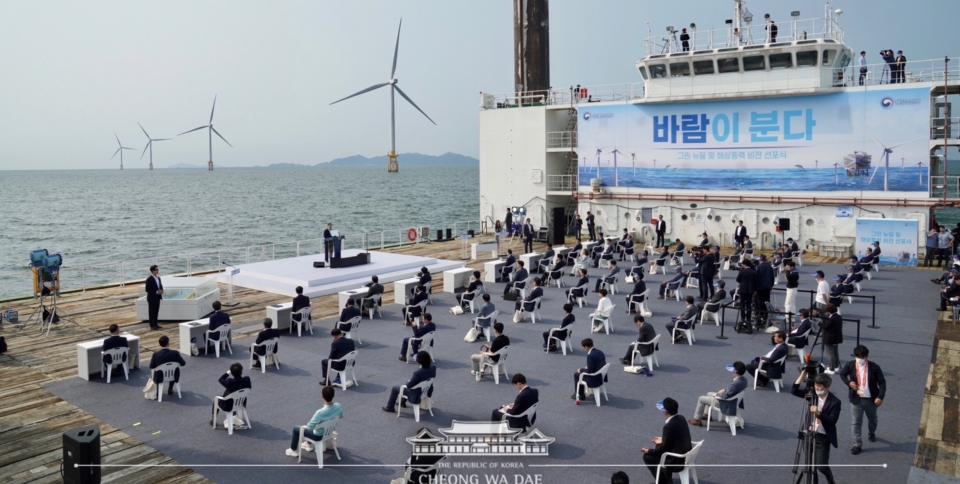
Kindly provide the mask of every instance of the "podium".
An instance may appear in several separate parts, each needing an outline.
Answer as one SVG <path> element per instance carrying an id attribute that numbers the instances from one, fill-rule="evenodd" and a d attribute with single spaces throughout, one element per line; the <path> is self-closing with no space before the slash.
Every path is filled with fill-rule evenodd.
<path id="1" fill-rule="evenodd" d="M 330 237 L 324 239 L 324 252 L 326 261 L 330 262 L 332 258 L 341 258 L 341 248 L 343 236 L 341 236 L 337 230 L 333 230 Z"/>

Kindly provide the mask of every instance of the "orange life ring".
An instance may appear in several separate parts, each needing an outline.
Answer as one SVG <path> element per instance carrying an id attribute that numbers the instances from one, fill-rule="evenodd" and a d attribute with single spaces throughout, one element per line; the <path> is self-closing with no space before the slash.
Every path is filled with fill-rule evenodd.
<path id="1" fill-rule="evenodd" d="M 414 228 L 410 228 L 407 233 L 408 240 L 412 242 L 417 240 L 417 230 Z"/>

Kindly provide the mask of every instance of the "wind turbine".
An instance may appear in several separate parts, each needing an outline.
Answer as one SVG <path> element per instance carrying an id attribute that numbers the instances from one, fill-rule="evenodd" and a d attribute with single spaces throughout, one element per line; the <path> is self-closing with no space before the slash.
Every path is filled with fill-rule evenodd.
<path id="1" fill-rule="evenodd" d="M 923 184 L 923 179 L 922 177 L 923 173 L 922 169 L 923 165 L 923 161 L 917 163 L 918 167 L 918 180 L 920 185 L 922 186 Z"/>
<path id="2" fill-rule="evenodd" d="M 124 147 L 123 146 L 115 132 L 115 137 L 117 140 L 119 147 L 117 151 L 112 155 L 111 160 L 116 157 L 117 153 L 121 154 L 120 155 L 120 169 L 123 170 L 123 150 L 136 150 L 132 148 Z"/>
<path id="3" fill-rule="evenodd" d="M 156 141 L 160 141 L 171 140 L 169 139 L 152 139 L 139 122 L 138 121 L 138 125 L 147 137 L 149 141 L 145 147 L 144 151 L 141 155 L 141 160 L 149 147 L 150 153 L 150 160 L 149 169 L 153 171 L 152 154 L 152 143 Z"/>
<path id="4" fill-rule="evenodd" d="M 889 171 L 889 155 L 893 152 L 893 148 L 895 148 L 914 141 L 921 138 L 919 138 L 907 141 L 888 147 L 884 145 L 874 137 L 868 133 L 869 136 L 883 148 L 883 153 L 885 173 L 884 178 L 884 191 L 888 191 Z M 867 182 L 869 186 L 880 167 L 881 166 L 877 166 Z"/>
<path id="5" fill-rule="evenodd" d="M 614 156 L 613 161 L 614 170 L 615 178 L 615 187 L 619 186 L 618 174 L 617 153 L 622 154 L 624 153 L 620 152 L 619 151 L 615 144 L 615 148 L 612 152 Z"/>
<path id="6" fill-rule="evenodd" d="M 835 171 L 835 185 L 838 185 L 838 167 L 841 165 L 838 163 L 834 163 Z"/>
<path id="7" fill-rule="evenodd" d="M 416 109 L 435 125 L 437 124 L 409 98 L 398 86 L 398 80 L 394 76 L 396 70 L 400 31 L 402 24 L 402 19 L 401 19 L 396 42 L 390 79 L 385 83 L 377 84 L 334 102 L 331 105 L 338 103 L 345 100 L 380 88 L 386 86 L 390 86 L 391 102 L 391 150 L 389 154 L 388 168 L 388 172 L 398 172 L 398 161 L 395 146 L 395 113 L 394 92 L 399 94 Z"/>
<path id="8" fill-rule="evenodd" d="M 216 99 L 216 94 L 211 111 L 210 121 L 209 121 L 208 125 L 201 126 L 183 133 L 180 133 L 178 136 L 202 129 L 208 129 L 209 156 L 208 165 L 208 171 L 213 171 L 212 150 L 212 134 L 215 133 L 226 143 L 232 148 L 232 145 L 215 130 L 212 123 L 214 114 Z"/>
<path id="9" fill-rule="evenodd" d="M 636 165 L 635 167 L 636 162 L 635 153 L 631 153 L 632 164 L 633 172 L 634 176 L 636 176 Z"/>

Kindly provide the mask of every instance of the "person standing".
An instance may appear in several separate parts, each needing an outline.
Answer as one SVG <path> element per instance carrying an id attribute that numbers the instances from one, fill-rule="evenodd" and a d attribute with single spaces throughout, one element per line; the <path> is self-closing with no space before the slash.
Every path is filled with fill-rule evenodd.
<path id="1" fill-rule="evenodd" d="M 695 261 L 697 265 L 699 274 L 699 296 L 701 301 L 705 301 L 714 294 L 715 289 L 713 283 L 717 266 L 715 257 L 713 252 L 704 250 L 697 256 Z"/>
<path id="2" fill-rule="evenodd" d="M 758 276 L 757 296 L 758 302 L 758 311 L 766 311 L 766 303 L 770 301 L 771 292 L 775 281 L 776 276 L 774 270 L 767 260 L 765 255 L 759 255 L 759 263 L 756 268 Z"/>
<path id="3" fill-rule="evenodd" d="M 946 231 L 944 226 L 940 225 L 938 228 L 938 267 L 942 267 L 948 258 L 950 249 L 952 248 L 953 241 L 953 237 L 950 233 Z"/>
<path id="4" fill-rule="evenodd" d="M 522 234 L 524 242 L 524 249 L 525 253 L 533 252 L 534 229 L 530 218 L 527 218 L 523 226 L 522 230 Z"/>
<path id="5" fill-rule="evenodd" d="M 664 245 L 664 239 L 667 228 L 667 224 L 664 220 L 662 215 L 659 215 L 655 230 L 657 239 L 656 240 L 656 246 L 660 247 Z"/>
<path id="6" fill-rule="evenodd" d="M 862 345 L 858 345 L 853 352 L 855 360 L 847 363 L 839 373 L 840 379 L 849 387 L 848 397 L 852 407 L 852 436 L 855 444 L 850 453 L 856 455 L 861 452 L 862 444 L 862 422 L 865 413 L 868 420 L 868 440 L 876 443 L 876 430 L 878 422 L 877 411 L 878 407 L 882 405 L 886 389 L 886 382 L 882 371 L 876 363 L 868 360 L 869 352 L 868 348 Z"/>
<path id="7" fill-rule="evenodd" d="M 158 321 L 158 317 L 160 305 L 162 299 L 163 289 L 162 283 L 157 265 L 153 265 L 149 268 L 151 275 L 145 280 L 145 289 L 147 296 L 149 325 L 150 329 L 157 330 L 161 329 Z"/>
<path id="8" fill-rule="evenodd" d="M 663 428 L 662 435 L 651 440 L 657 446 L 653 449 L 645 447 L 642 450 L 644 463 L 656 479 L 658 474 L 657 470 L 661 460 L 661 456 L 665 453 L 685 454 L 693 448 L 688 424 L 685 418 L 678 414 L 679 404 L 673 399 L 668 397 L 656 404 L 657 409 L 662 411 L 667 420 Z M 682 457 L 668 456 L 665 461 L 665 466 L 659 474 L 659 478 L 656 484 L 665 484 L 673 482 L 673 473 L 683 470 L 685 459 Z"/>
<path id="9" fill-rule="evenodd" d="M 836 306 L 832 304 L 826 304 L 827 317 L 821 317 L 820 328 L 821 326 L 823 345 L 828 363 L 828 368 L 825 373 L 832 374 L 840 368 L 840 361 L 838 347 L 843 341 L 842 327 L 843 323 L 842 317 L 838 314 Z"/>
<path id="10" fill-rule="evenodd" d="M 857 60 L 859 68 L 859 85 L 862 86 L 864 85 L 867 75 L 868 70 L 866 61 L 865 57 L 867 52 L 861 50 L 860 56 Z"/>
<path id="11" fill-rule="evenodd" d="M 589 210 L 587 213 L 586 222 L 588 230 L 589 236 L 589 241 L 596 241 L 596 232 L 595 217 Z"/>
<path id="12" fill-rule="evenodd" d="M 814 276 L 817 282 L 817 287 L 814 301 L 817 308 L 822 311 L 825 310 L 829 303 L 830 291 L 829 283 L 825 279 L 823 271 L 819 270 L 810 275 Z"/>
<path id="13" fill-rule="evenodd" d="M 775 43 L 777 40 L 778 31 L 778 27 L 777 26 L 773 20 L 770 20 L 769 23 L 769 28 L 768 26 L 770 37 L 770 43 Z"/>
<path id="14" fill-rule="evenodd" d="M 737 245 L 743 245 L 744 237 L 746 234 L 746 228 L 743 224 L 742 220 L 738 221 L 738 225 L 735 229 L 734 239 Z"/>
<path id="15" fill-rule="evenodd" d="M 505 229 L 508 231 L 508 235 L 514 235 L 513 224 L 513 216 L 512 211 L 510 207 L 508 207 L 504 222 Z"/>
<path id="16" fill-rule="evenodd" d="M 883 67 L 881 78 L 881 84 L 884 83 L 885 78 L 888 85 L 892 82 L 893 77 L 893 72 L 895 61 L 895 57 L 892 50 L 882 50 L 880 53 L 885 63 Z"/>
<path id="17" fill-rule="evenodd" d="M 323 233 L 325 261 L 329 263 L 332 254 L 334 250 L 334 245 L 332 233 L 332 223 L 328 223 Z"/>
<path id="18" fill-rule="evenodd" d="M 903 54 L 902 50 L 899 50 L 895 59 L 895 71 L 896 75 L 895 79 L 895 83 L 905 83 L 905 65 L 907 61 L 906 57 Z"/>
<path id="19" fill-rule="evenodd" d="M 690 51 L 690 46 L 689 44 L 690 36 L 687 32 L 687 28 L 682 28 L 682 31 L 680 37 L 681 44 L 683 53 Z"/>
<path id="20" fill-rule="evenodd" d="M 783 263 L 783 268 L 782 272 L 786 280 L 786 292 L 784 304 L 784 310 L 786 314 L 792 314 L 796 312 L 796 300 L 799 283 L 799 272 L 795 268 L 795 263 L 792 259 Z"/>
<path id="21" fill-rule="evenodd" d="M 929 267 L 931 266 L 938 251 L 939 234 L 937 228 L 932 228 L 927 234 L 925 247 L 926 251 L 924 259 L 924 267 Z"/>
<path id="22" fill-rule="evenodd" d="M 814 381 L 814 388 L 817 398 L 815 404 L 811 405 L 809 410 L 813 414 L 814 420 L 808 431 L 813 432 L 815 442 L 814 461 L 817 466 L 816 470 L 823 474 L 829 484 L 835 483 L 832 472 L 829 466 L 830 446 L 837 447 L 836 424 L 839 419 L 841 408 L 841 401 L 829 391 L 832 381 L 831 376 L 824 374 L 819 374 Z M 798 387 L 807 377 L 806 371 L 802 371 L 791 389 L 791 394 L 801 398 L 806 398 L 806 392 Z"/>
<path id="23" fill-rule="evenodd" d="M 753 331 L 751 322 L 753 298 L 758 286 L 758 274 L 753 268 L 751 261 L 744 259 L 742 267 L 737 276 L 736 280 L 738 287 L 741 323 L 750 335 Z"/>

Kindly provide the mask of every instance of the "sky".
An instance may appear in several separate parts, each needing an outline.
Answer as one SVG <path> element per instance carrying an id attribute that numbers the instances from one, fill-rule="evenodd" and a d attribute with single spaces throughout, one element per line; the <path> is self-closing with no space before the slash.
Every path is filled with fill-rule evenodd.
<path id="1" fill-rule="evenodd" d="M 448 151 L 478 157 L 478 93 L 508 93 L 512 88 L 512 0 L 380 0 L 263 2 L 246 0 L 162 1 L 94 1 L 6 0 L 0 3 L 0 170 L 120 168 L 114 132 L 130 150 L 124 155 L 125 168 L 147 168 L 149 153 L 139 159 L 147 140 L 137 121 L 155 138 L 175 138 L 154 144 L 154 166 L 163 167 L 181 163 L 204 166 L 209 157 L 206 130 L 176 136 L 208 122 L 213 97 L 218 96 L 214 126 L 234 147 L 214 138 L 214 160 L 217 166 L 250 166 L 283 163 L 315 164 L 350 155 L 383 156 L 390 148 L 389 91 L 385 88 L 330 106 L 331 102 L 388 79 L 399 21 L 403 19 L 396 76 L 403 91 L 436 122 L 436 127 L 397 96 L 397 151 L 440 155 Z M 556 87 L 640 82 L 633 63 L 643 56 L 647 25 L 658 35 L 667 25 L 723 28 L 724 20 L 732 17 L 733 0 L 616 0 L 590 1 L 554 0 L 550 2 L 551 84 Z M 882 0 L 846 0 L 831 4 L 845 11 L 840 20 L 847 44 L 877 63 L 880 48 L 902 49 L 910 61 L 959 55 L 960 33 L 950 21 L 960 16 L 960 2 L 949 0 L 912 0 L 908 5 Z M 801 10 L 801 19 L 823 16 L 824 2 L 808 0 L 750 0 L 746 5 L 758 19 L 767 12 L 783 26 L 792 10 Z"/>

